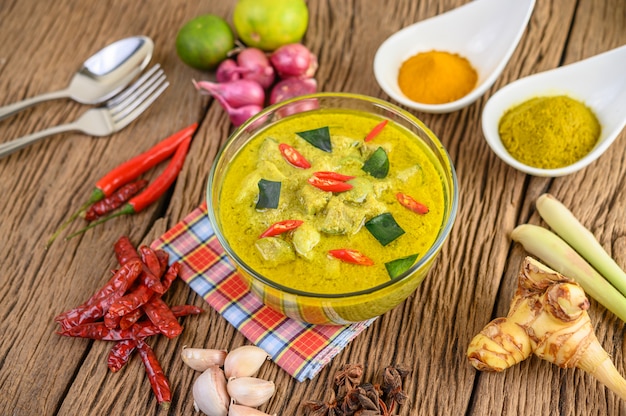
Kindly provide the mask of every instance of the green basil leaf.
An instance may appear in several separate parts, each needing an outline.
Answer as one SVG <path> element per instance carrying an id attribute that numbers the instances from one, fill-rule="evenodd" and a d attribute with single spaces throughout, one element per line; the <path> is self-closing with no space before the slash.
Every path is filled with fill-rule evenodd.
<path id="1" fill-rule="evenodd" d="M 372 235 L 384 246 L 390 243 L 405 233 L 405 232 L 396 222 L 391 213 L 383 213 L 371 219 L 365 223 L 365 226 Z"/>
<path id="2" fill-rule="evenodd" d="M 362 167 L 362 170 L 366 172 L 372 176 L 379 179 L 385 178 L 387 176 L 389 169 L 389 160 L 387 154 L 383 148 L 379 147 L 369 158 Z"/>
<path id="3" fill-rule="evenodd" d="M 260 209 L 277 208 L 279 201 L 281 189 L 281 182 L 270 181 L 268 180 L 262 179 L 258 181 L 259 195 L 258 200 L 256 205 L 256 209 Z"/>
<path id="4" fill-rule="evenodd" d="M 332 152 L 332 147 L 329 129 L 330 127 L 326 126 L 320 128 L 301 132 L 295 133 L 299 136 L 314 146 L 321 150 L 329 153 Z"/>
<path id="5" fill-rule="evenodd" d="M 414 263 L 418 256 L 418 254 L 414 254 L 403 258 L 396 259 L 389 262 L 385 263 L 385 266 L 389 275 L 392 279 L 399 276 L 410 268 Z"/>

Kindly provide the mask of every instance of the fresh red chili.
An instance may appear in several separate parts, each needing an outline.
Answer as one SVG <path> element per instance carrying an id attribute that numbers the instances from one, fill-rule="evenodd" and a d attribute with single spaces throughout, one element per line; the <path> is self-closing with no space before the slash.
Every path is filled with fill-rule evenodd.
<path id="1" fill-rule="evenodd" d="M 174 182 L 183 166 L 191 141 L 191 137 L 182 141 L 173 156 L 168 165 L 162 173 L 139 194 L 135 196 L 125 204 L 116 212 L 108 216 L 95 221 L 78 231 L 66 237 L 66 241 L 88 230 L 113 218 L 124 215 L 132 215 L 141 211 L 153 203 L 161 197 Z"/>
<path id="2" fill-rule="evenodd" d="M 383 120 L 383 121 L 376 125 L 367 135 L 363 141 L 368 142 L 372 140 L 377 136 L 378 136 L 383 129 L 387 124 L 389 120 Z"/>
<path id="3" fill-rule="evenodd" d="M 199 123 L 193 123 L 193 124 L 175 133 L 162 141 L 147 151 L 121 164 L 112 170 L 96 182 L 95 188 L 90 200 L 93 202 L 111 194 L 114 190 L 127 183 L 135 179 L 140 175 L 168 158 L 175 153 L 181 144 L 186 140 L 190 140 Z"/>
<path id="4" fill-rule="evenodd" d="M 286 143 L 282 143 L 279 145 L 279 149 L 286 161 L 295 167 L 305 169 L 311 168 L 310 162 L 301 154 L 295 149 Z"/>
<path id="5" fill-rule="evenodd" d="M 334 250 L 329 250 L 329 254 L 334 257 L 345 262 L 360 265 L 364 265 L 369 266 L 374 265 L 374 261 L 368 257 L 356 250 L 350 249 L 336 249 Z"/>
<path id="6" fill-rule="evenodd" d="M 159 297 L 153 296 L 142 308 L 150 320 L 159 330 L 162 334 L 171 339 L 181 334 L 183 329 L 168 305 Z"/>
<path id="7" fill-rule="evenodd" d="M 272 237 L 287 232 L 296 228 L 303 224 L 303 220 L 284 220 L 273 224 L 260 235 L 259 238 Z"/>
<path id="8" fill-rule="evenodd" d="M 347 191 L 353 188 L 353 186 L 347 182 L 331 179 L 325 179 L 314 176 L 310 178 L 309 177 L 308 182 L 313 186 L 324 191 L 333 192 L 342 192 Z"/>
<path id="9" fill-rule="evenodd" d="M 312 174 L 316 177 L 320 179 L 327 179 L 345 182 L 355 178 L 355 176 L 345 175 L 336 172 L 330 171 L 319 171 Z"/>
<path id="10" fill-rule="evenodd" d="M 193 124 L 175 133 L 157 144 L 145 152 L 123 163 L 112 170 L 96 182 L 95 187 L 86 203 L 63 223 L 59 227 L 47 241 L 46 247 L 49 247 L 65 228 L 78 217 L 92 204 L 110 195 L 121 186 L 134 180 L 140 175 L 163 161 L 172 155 L 180 146 L 186 140 L 190 140 L 199 123 L 193 123 Z"/>
<path id="11" fill-rule="evenodd" d="M 142 179 L 124 185 L 118 189 L 111 195 L 104 198 L 92 204 L 85 213 L 85 220 L 90 222 L 112 212 L 121 206 L 148 184 L 148 180 Z"/>
<path id="12" fill-rule="evenodd" d="M 168 380 L 152 348 L 142 340 L 136 341 L 138 350 L 143 362 L 153 391 L 157 399 L 157 402 L 164 408 L 168 408 L 171 401 L 171 392 Z"/>
<path id="13" fill-rule="evenodd" d="M 429 212 L 429 208 L 425 205 L 417 201 L 409 195 L 402 193 L 397 193 L 396 198 L 401 205 L 410 210 L 416 213 L 421 214 L 425 214 Z"/>

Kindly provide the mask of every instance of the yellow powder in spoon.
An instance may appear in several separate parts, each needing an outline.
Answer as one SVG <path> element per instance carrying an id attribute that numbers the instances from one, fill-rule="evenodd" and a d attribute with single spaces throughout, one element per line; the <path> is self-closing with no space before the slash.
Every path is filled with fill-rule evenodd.
<path id="1" fill-rule="evenodd" d="M 419 53 L 404 61 L 400 68 L 398 76 L 398 84 L 402 92 L 410 99 L 417 102 L 427 104 L 444 104 L 458 100 L 473 90 L 477 82 L 477 73 L 468 60 L 460 55 L 446 52 L 433 50 L 428 52 Z"/>
<path id="2" fill-rule="evenodd" d="M 600 135 L 601 127 L 594 113 L 581 102 L 566 96 L 548 96 L 532 98 L 506 111 L 499 123 L 499 134 L 504 146 L 511 156 L 527 165 L 544 169 L 553 169 L 567 166 L 579 160 L 589 153 L 595 146 Z"/>

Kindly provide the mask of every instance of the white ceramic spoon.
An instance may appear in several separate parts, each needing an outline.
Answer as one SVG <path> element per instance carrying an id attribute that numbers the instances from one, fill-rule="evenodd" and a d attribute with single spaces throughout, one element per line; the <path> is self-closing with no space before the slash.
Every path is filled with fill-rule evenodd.
<path id="1" fill-rule="evenodd" d="M 374 74 L 381 88 L 394 100 L 410 108 L 431 113 L 446 113 L 456 111 L 473 103 L 491 87 L 506 65 L 520 40 L 534 8 L 535 0 L 475 0 L 465 5 L 407 27 L 397 32 L 380 45 L 374 60 Z M 418 103 L 406 97 L 399 88 L 397 81 L 399 69 L 402 63 L 416 53 L 435 50 L 459 54 L 469 60 L 478 73 L 477 86 L 466 96 L 453 102 L 435 105 Z"/>
<path id="2" fill-rule="evenodd" d="M 501 159 L 511 166 L 526 173 L 537 176 L 554 177 L 566 175 L 582 169 L 597 159 L 615 140 L 626 124 L 626 45 L 578 62 L 517 80 L 497 91 L 488 101 L 483 111 L 482 118 L 483 132 L 488 144 Z M 523 164 L 512 157 L 503 146 L 498 131 L 499 120 L 507 110 L 531 98 L 554 95 L 565 95 L 582 102 L 594 112 L 601 125 L 601 134 L 595 147 L 587 156 L 571 165 L 555 169 L 540 169 Z"/>

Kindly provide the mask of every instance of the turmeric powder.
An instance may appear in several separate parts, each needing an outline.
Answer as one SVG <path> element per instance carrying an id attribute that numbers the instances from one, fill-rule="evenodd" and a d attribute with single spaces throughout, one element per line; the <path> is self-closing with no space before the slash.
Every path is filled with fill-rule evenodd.
<path id="1" fill-rule="evenodd" d="M 626 400 L 626 381 L 618 372 L 607 353 L 599 343 L 587 311 L 590 305 L 582 288 L 573 280 L 551 269 L 534 259 L 526 257 L 519 274 L 518 287 L 511 304 L 507 317 L 497 318 L 489 323 L 470 343 L 467 352 L 467 356 L 471 364 L 478 370 L 499 372 L 527 358 L 533 353 L 538 357 L 564 368 L 579 368 L 596 378 L 621 398 Z"/>
<path id="2" fill-rule="evenodd" d="M 457 54 L 434 50 L 427 52 L 419 53 L 408 59 L 401 65 L 398 76 L 398 84 L 402 92 L 411 100 L 426 104 L 444 104 L 458 100 L 473 90 L 476 85 L 478 76 L 476 71 L 467 59 Z"/>

